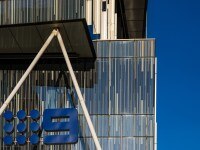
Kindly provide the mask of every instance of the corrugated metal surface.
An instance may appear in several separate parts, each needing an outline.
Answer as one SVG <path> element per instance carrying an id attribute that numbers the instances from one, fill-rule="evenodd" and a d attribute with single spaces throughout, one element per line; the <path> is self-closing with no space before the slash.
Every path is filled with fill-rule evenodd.
<path id="1" fill-rule="evenodd" d="M 95 63 L 95 68 L 89 71 L 76 72 L 77 79 L 82 88 L 81 89 L 86 101 L 85 101 L 93 122 L 96 131 L 103 149 L 107 149 L 111 150 L 115 149 L 124 150 L 130 150 L 134 149 L 141 150 L 153 150 L 154 136 L 154 87 L 155 59 L 154 40 L 130 40 L 126 41 L 96 41 L 94 44 L 96 48 L 97 55 L 97 59 Z M 58 83 L 57 81 L 60 71 L 51 71 L 40 70 L 36 71 L 33 71 L 20 89 L 15 97 L 15 99 L 8 107 L 15 113 L 21 109 L 25 109 L 28 115 L 32 108 L 40 110 L 41 114 L 45 108 L 57 108 L 72 107 L 72 100 L 69 95 L 74 91 L 71 79 L 69 77 L 69 72 L 64 72 L 67 77 L 67 81 L 62 78 Z M 93 141 L 80 106 L 78 104 L 80 130 L 79 135 L 79 140 L 78 144 L 73 145 L 53 146 L 39 145 L 40 149 L 70 149 L 84 150 L 85 149 L 95 149 Z M 3 102 L 24 72 L 23 70 L 0 70 L 0 97 Z M 31 149 L 32 145 L 27 144 L 26 146 L 19 146 L 23 149 Z M 28 128 L 27 137 L 32 133 Z M 16 129 L 12 136 L 16 136 L 17 132 Z M 1 139 L 5 133 L 0 133 Z M 77 97 L 74 93 L 75 100 L 77 103 Z M 13 149 L 19 145 L 12 146 Z M 1 117 L 0 121 L 5 122 Z M 25 121 L 29 124 L 30 120 Z M 17 123 L 17 119 L 13 122 Z M 2 131 L 2 123 L 0 125 Z M 4 146 L 2 142 L 0 146 Z M 43 134 L 47 134 L 45 131 Z"/>
<path id="2" fill-rule="evenodd" d="M 85 18 L 85 0 L 3 0 L 5 1 L 0 1 L 0 25 L 5 24 L 16 24 L 23 23 L 40 22 L 58 20 L 77 19 L 81 18 Z"/>

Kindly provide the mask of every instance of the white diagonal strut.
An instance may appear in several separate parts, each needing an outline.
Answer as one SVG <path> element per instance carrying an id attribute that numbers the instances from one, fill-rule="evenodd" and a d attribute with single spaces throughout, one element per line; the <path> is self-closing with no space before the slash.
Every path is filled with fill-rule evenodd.
<path id="1" fill-rule="evenodd" d="M 90 117 L 81 92 L 75 75 L 70 61 L 68 55 L 63 41 L 60 32 L 57 30 L 53 30 L 52 32 L 40 50 L 28 68 L 19 81 L 10 94 L 3 104 L 0 109 L 0 116 L 1 116 L 3 112 L 11 101 L 23 83 L 34 67 L 46 49 L 50 43 L 54 36 L 57 36 L 60 46 L 66 62 L 71 77 L 76 91 L 82 108 L 87 122 L 91 133 L 97 150 L 101 150 L 101 147 L 99 142 Z"/>
<path id="2" fill-rule="evenodd" d="M 79 86 L 75 75 L 70 61 L 68 55 L 63 41 L 61 35 L 59 31 L 57 33 L 57 37 L 63 54 L 69 71 L 71 77 L 76 91 L 82 108 L 87 122 L 91 133 L 97 150 L 101 150 L 101 147 L 99 142 L 93 125 L 90 117 L 86 106 L 84 100 L 83 96 L 80 90 L 80 87 Z"/>
<path id="3" fill-rule="evenodd" d="M 54 36 L 56 36 L 57 31 L 55 30 L 52 31 L 52 32 L 40 50 L 34 59 L 31 63 L 30 65 L 21 78 L 10 94 L 7 98 L 3 104 L 0 109 L 0 117 L 1 115 L 11 101 L 14 96 L 17 92 L 23 83 L 34 67 L 46 49 L 50 43 Z"/>

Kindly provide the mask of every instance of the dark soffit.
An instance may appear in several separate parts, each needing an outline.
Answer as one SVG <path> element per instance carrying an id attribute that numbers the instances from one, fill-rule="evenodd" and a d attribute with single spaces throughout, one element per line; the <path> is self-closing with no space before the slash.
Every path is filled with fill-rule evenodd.
<path id="1" fill-rule="evenodd" d="M 123 0 L 124 4 L 125 13 L 126 17 L 126 21 L 128 32 L 129 38 L 145 38 L 146 26 L 146 18 L 147 4 L 147 0 Z"/>
<path id="2" fill-rule="evenodd" d="M 69 57 L 76 58 L 82 58 L 95 59 L 96 56 L 92 41 L 89 35 L 89 33 L 85 19 L 78 19 L 74 20 L 53 21 L 34 23 L 22 24 L 4 25 L 0 26 L 0 59 L 7 59 L 8 56 L 16 58 L 19 57 L 20 59 L 27 56 L 36 55 L 48 37 L 54 29 L 59 29 L 68 53 Z M 46 50 L 45 54 L 55 54 L 54 57 L 61 54 L 61 50 L 58 41 L 56 37 L 54 38 Z"/>

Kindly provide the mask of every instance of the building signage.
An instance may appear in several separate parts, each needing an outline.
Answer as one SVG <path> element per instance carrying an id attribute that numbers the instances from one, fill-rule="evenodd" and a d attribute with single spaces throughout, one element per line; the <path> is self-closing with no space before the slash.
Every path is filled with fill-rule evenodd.
<path id="1" fill-rule="evenodd" d="M 40 126 L 40 114 L 38 110 L 32 110 L 29 115 L 30 117 L 30 123 L 27 123 L 28 118 L 27 115 L 24 110 L 22 110 L 18 111 L 16 116 L 19 120 L 18 124 L 14 122 L 14 116 L 12 112 L 8 110 L 3 115 L 6 121 L 4 125 L 4 130 L 6 134 L 5 135 L 3 139 L 5 145 L 12 145 L 16 143 L 20 145 L 24 145 L 28 142 L 29 142 L 34 145 L 40 144 L 39 143 L 42 135 L 43 139 L 43 143 L 48 145 L 53 144 L 60 145 L 58 144 L 63 144 L 76 143 L 78 140 L 78 114 L 77 109 L 73 108 L 62 108 L 58 109 L 45 109 L 43 113 L 43 120 Z M 18 132 L 16 137 L 13 137 L 13 133 L 15 129 L 14 123 L 18 125 L 16 127 Z M 42 134 L 42 130 L 43 132 L 44 130 L 46 134 Z M 65 134 L 57 134 L 61 132 Z M 28 131 L 32 132 L 30 133 L 26 132 Z M 52 134 L 47 134 L 50 133 Z"/>

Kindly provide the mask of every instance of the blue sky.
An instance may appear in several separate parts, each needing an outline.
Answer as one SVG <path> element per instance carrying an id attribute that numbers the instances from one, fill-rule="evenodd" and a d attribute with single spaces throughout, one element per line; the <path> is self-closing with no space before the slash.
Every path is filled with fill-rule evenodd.
<path id="1" fill-rule="evenodd" d="M 158 100 L 157 104 L 158 134 L 158 150 L 200 150 L 200 0 L 149 0 L 148 9 L 148 37 L 156 37 L 156 48 L 158 60 L 158 92 L 157 96 Z"/>

